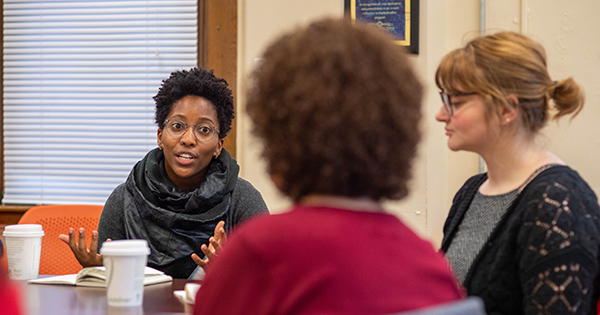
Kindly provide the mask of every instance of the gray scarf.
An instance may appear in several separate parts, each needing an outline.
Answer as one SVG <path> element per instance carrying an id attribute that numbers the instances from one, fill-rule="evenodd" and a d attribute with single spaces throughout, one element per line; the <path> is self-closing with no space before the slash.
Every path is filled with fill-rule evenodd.
<path id="1" fill-rule="evenodd" d="M 126 180 L 126 193 L 124 197 L 124 209 L 125 227 L 128 239 L 147 239 L 151 252 L 148 258 L 148 266 L 161 270 L 175 278 L 187 278 L 197 266 L 190 256 L 194 252 L 202 256 L 200 245 L 208 243 L 209 237 L 213 235 L 216 224 L 221 220 L 225 220 L 230 209 L 231 195 L 236 185 L 239 168 L 237 163 L 224 148 L 219 157 L 211 161 L 202 183 L 195 190 L 182 190 L 176 187 L 168 177 L 164 167 L 164 156 L 162 151 L 157 148 L 148 153 L 143 159 L 136 164 Z"/>

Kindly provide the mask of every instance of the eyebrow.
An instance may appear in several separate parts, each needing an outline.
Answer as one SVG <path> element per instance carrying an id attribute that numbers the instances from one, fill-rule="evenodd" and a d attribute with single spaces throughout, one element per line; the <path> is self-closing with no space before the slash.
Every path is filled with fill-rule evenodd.
<path id="1" fill-rule="evenodd" d="M 171 117 L 171 119 L 177 119 L 184 120 L 186 117 L 183 115 L 179 115 L 179 114 Z M 201 117 L 200 120 L 201 122 L 205 121 L 212 122 L 210 123 L 215 124 L 215 122 L 211 119 L 207 117 Z"/>

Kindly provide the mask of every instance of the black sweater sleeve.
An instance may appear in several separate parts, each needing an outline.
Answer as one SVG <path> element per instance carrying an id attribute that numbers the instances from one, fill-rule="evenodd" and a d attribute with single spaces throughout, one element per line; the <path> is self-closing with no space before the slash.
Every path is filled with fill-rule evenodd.
<path id="1" fill-rule="evenodd" d="M 549 181 L 541 181 L 531 188 L 522 204 L 524 208 L 522 226 L 517 237 L 520 250 L 518 261 L 524 301 L 524 314 L 588 314 L 595 311 L 595 294 L 598 270 L 598 248 L 600 233 L 598 221 L 598 204 L 592 191 L 578 176 L 568 175 Z"/>

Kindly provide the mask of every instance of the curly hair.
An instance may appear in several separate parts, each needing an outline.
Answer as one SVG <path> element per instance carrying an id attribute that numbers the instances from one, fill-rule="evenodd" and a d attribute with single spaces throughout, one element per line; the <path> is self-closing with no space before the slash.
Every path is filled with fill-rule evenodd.
<path id="1" fill-rule="evenodd" d="M 277 187 L 295 201 L 309 194 L 326 194 L 351 197 L 367 197 L 376 201 L 383 199 L 400 199 L 407 195 L 412 163 L 420 137 L 419 123 L 421 116 L 422 86 L 415 74 L 402 46 L 396 45 L 393 38 L 383 30 L 357 22 L 327 18 L 283 35 L 267 48 L 262 61 L 254 72 L 254 82 L 248 93 L 247 112 L 254 123 L 253 132 L 264 141 L 263 154 L 267 161 L 269 172 L 283 180 Z"/>
<path id="2" fill-rule="evenodd" d="M 501 32 L 495 34 L 479 37 L 471 41 L 463 48 L 457 49 L 447 54 L 440 63 L 435 76 L 437 86 L 447 93 L 453 94 L 459 92 L 474 92 L 481 95 L 484 99 L 488 116 L 495 113 L 499 114 L 502 108 L 519 108 L 521 124 L 533 134 L 544 127 L 550 115 L 550 99 L 554 104 L 556 114 L 552 117 L 556 119 L 571 113 L 575 116 L 581 111 L 584 103 L 584 94 L 580 86 L 571 78 L 558 81 L 553 81 L 548 73 L 545 49 L 540 44 L 521 34 L 513 32 Z M 516 105 L 509 101 L 506 96 L 510 94 L 516 96 L 519 101 Z"/>
<path id="3" fill-rule="evenodd" d="M 219 138 L 224 138 L 231 128 L 232 121 L 235 115 L 232 92 L 228 87 L 227 80 L 214 76 L 213 71 L 195 67 L 189 70 L 183 70 L 172 72 L 168 78 L 162 81 L 162 84 L 157 93 L 153 98 L 156 104 L 155 121 L 161 130 L 164 126 L 164 122 L 171 110 L 174 103 L 186 96 L 193 95 L 203 97 L 210 101 L 214 106 L 216 110 L 219 123 Z"/>

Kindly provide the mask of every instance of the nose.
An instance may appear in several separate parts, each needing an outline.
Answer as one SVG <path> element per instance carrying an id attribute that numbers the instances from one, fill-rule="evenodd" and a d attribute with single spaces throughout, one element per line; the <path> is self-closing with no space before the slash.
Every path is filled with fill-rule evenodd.
<path id="1" fill-rule="evenodd" d="M 184 133 L 181 137 L 180 142 L 181 144 L 186 145 L 192 145 L 192 146 L 196 144 L 196 140 L 197 140 L 193 130 L 194 126 L 190 126 Z"/>
<path id="2" fill-rule="evenodd" d="M 437 121 L 444 122 L 448 121 L 450 117 L 443 105 L 439 107 L 439 109 L 435 116 L 435 118 Z"/>

